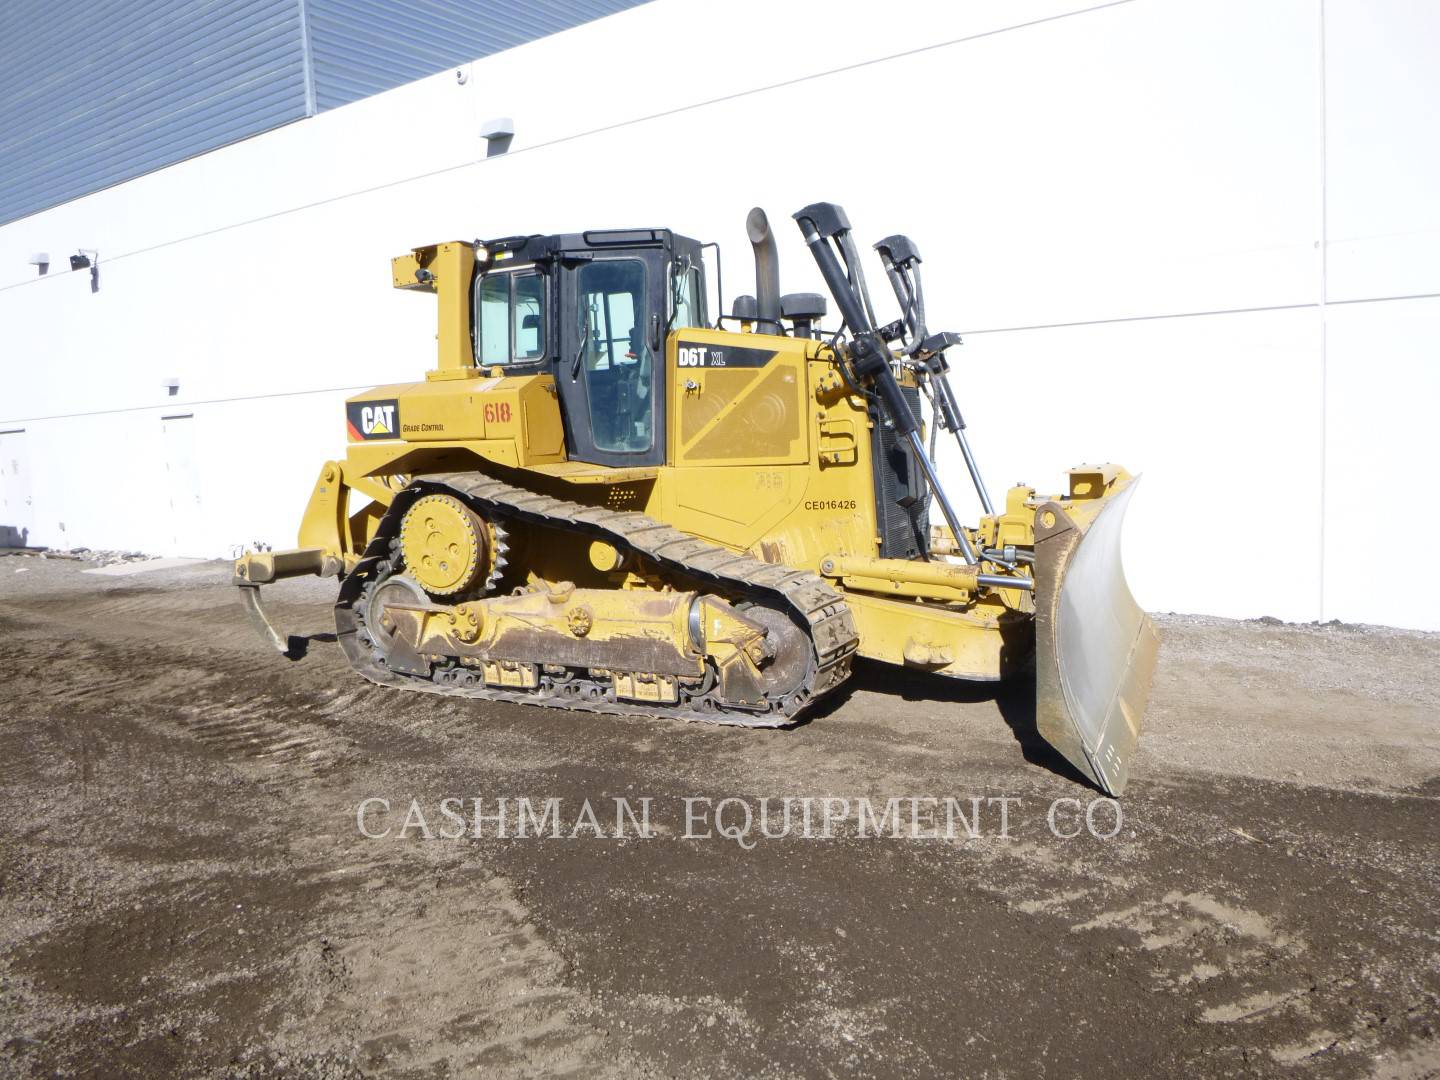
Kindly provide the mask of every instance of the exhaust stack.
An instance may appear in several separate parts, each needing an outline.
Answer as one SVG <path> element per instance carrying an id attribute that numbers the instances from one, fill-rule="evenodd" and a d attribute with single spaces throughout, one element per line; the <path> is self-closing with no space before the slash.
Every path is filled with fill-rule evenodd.
<path id="1" fill-rule="evenodd" d="M 747 233 L 753 249 L 756 275 L 756 302 L 757 330 L 763 333 L 782 334 L 780 293 L 777 245 L 763 208 L 755 207 L 748 214 L 746 224 Z"/>

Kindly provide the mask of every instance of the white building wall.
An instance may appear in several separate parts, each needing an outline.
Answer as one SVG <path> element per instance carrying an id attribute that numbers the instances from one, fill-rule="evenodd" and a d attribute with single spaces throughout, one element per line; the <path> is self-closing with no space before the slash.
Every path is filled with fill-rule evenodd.
<path id="1" fill-rule="evenodd" d="M 1152 609 L 1371 621 L 1440 630 L 1440 587 L 1386 550 L 1415 550 L 1440 528 L 1440 512 L 1424 494 L 1436 456 L 1429 418 L 1440 395 L 1440 150 L 1428 134 L 1440 92 L 1440 15 L 1414 0 L 1199 0 L 841 3 L 663 0 L 475 63 L 463 84 L 448 72 L 210 154 L 0 228 L 0 432 L 24 428 L 33 492 L 31 543 L 172 551 L 162 417 L 193 413 L 206 555 L 257 539 L 288 546 L 320 461 L 344 451 L 342 398 L 370 385 L 418 376 L 432 362 L 433 302 L 390 289 L 390 256 L 441 239 L 661 224 L 724 245 L 727 295 L 751 290 L 743 214 L 760 203 L 778 225 L 785 291 L 822 289 L 788 213 L 818 198 L 843 203 L 863 240 L 905 231 L 923 250 L 930 323 L 967 332 L 956 380 L 982 467 L 995 490 L 1019 480 L 1058 489 L 1063 468 L 1087 460 L 1120 460 L 1147 477 L 1129 515 L 1126 566 L 1140 603 Z M 479 123 L 502 114 L 517 121 L 510 152 L 487 159 Z M 61 266 L 80 247 L 100 250 L 100 290 Z M 957 456 L 942 457 L 957 493 L 969 491 Z M 28 255 L 50 250 L 53 273 L 36 279 Z M 876 264 L 871 291 L 889 296 Z"/>

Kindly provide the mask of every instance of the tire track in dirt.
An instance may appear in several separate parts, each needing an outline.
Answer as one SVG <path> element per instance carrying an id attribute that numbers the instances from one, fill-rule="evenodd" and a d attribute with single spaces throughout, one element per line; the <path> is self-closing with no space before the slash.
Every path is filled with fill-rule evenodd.
<path id="1" fill-rule="evenodd" d="M 319 916 L 326 932 L 322 949 L 312 952 L 295 980 L 301 999 L 261 1055 L 328 1042 L 368 1074 L 375 1069 L 389 1075 L 624 1076 L 615 1052 L 605 1047 L 605 1034 L 586 1019 L 595 1007 L 583 993 L 567 985 L 566 964 L 543 938 L 505 879 L 418 844 L 400 848 L 351 850 L 355 858 L 317 876 L 332 884 L 342 879 L 358 898 L 377 897 L 376 904 L 347 901 L 344 891 L 332 888 Z"/>
<path id="2" fill-rule="evenodd" d="M 125 716 L 150 723 L 163 722 L 175 733 L 190 736 L 230 761 L 249 763 L 273 772 L 282 781 L 308 774 L 322 775 L 348 754 L 353 744 L 339 729 L 355 697 L 337 692 L 294 691 L 282 680 L 263 680 L 242 670 L 243 691 L 235 689 L 236 674 L 217 663 L 219 653 L 197 650 L 193 643 L 172 650 L 155 643 L 138 645 L 119 636 L 81 637 L 73 616 L 57 626 L 38 619 L 24 627 L 30 637 L 14 640 L 9 650 L 8 685 L 21 699 L 21 714 L 57 715 L 101 710 L 108 716 Z M 58 649 L 41 635 L 62 637 L 65 648 Z"/>

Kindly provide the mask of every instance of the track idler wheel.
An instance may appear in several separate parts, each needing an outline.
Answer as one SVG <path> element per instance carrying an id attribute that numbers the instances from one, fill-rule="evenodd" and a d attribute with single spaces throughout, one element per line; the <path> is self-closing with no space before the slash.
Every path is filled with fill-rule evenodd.
<path id="1" fill-rule="evenodd" d="M 742 604 L 734 608 L 715 598 L 699 598 L 691 613 L 691 633 L 693 639 L 704 638 L 704 649 L 716 661 L 719 677 L 719 697 L 726 705 L 744 708 L 774 709 L 780 707 L 805 684 L 811 667 L 812 649 L 809 639 L 783 612 L 756 604 Z"/>

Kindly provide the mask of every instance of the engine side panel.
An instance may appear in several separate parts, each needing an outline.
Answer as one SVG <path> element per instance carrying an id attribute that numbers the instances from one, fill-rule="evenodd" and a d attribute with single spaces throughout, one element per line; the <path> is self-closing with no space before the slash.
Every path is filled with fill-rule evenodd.
<path id="1" fill-rule="evenodd" d="M 354 396 L 346 401 L 347 464 L 357 476 L 416 470 L 401 463 L 416 460 L 415 450 L 462 450 L 498 464 L 520 468 L 565 461 L 563 430 L 553 377 L 546 373 L 495 377 L 475 370 L 472 376 L 377 387 Z"/>

